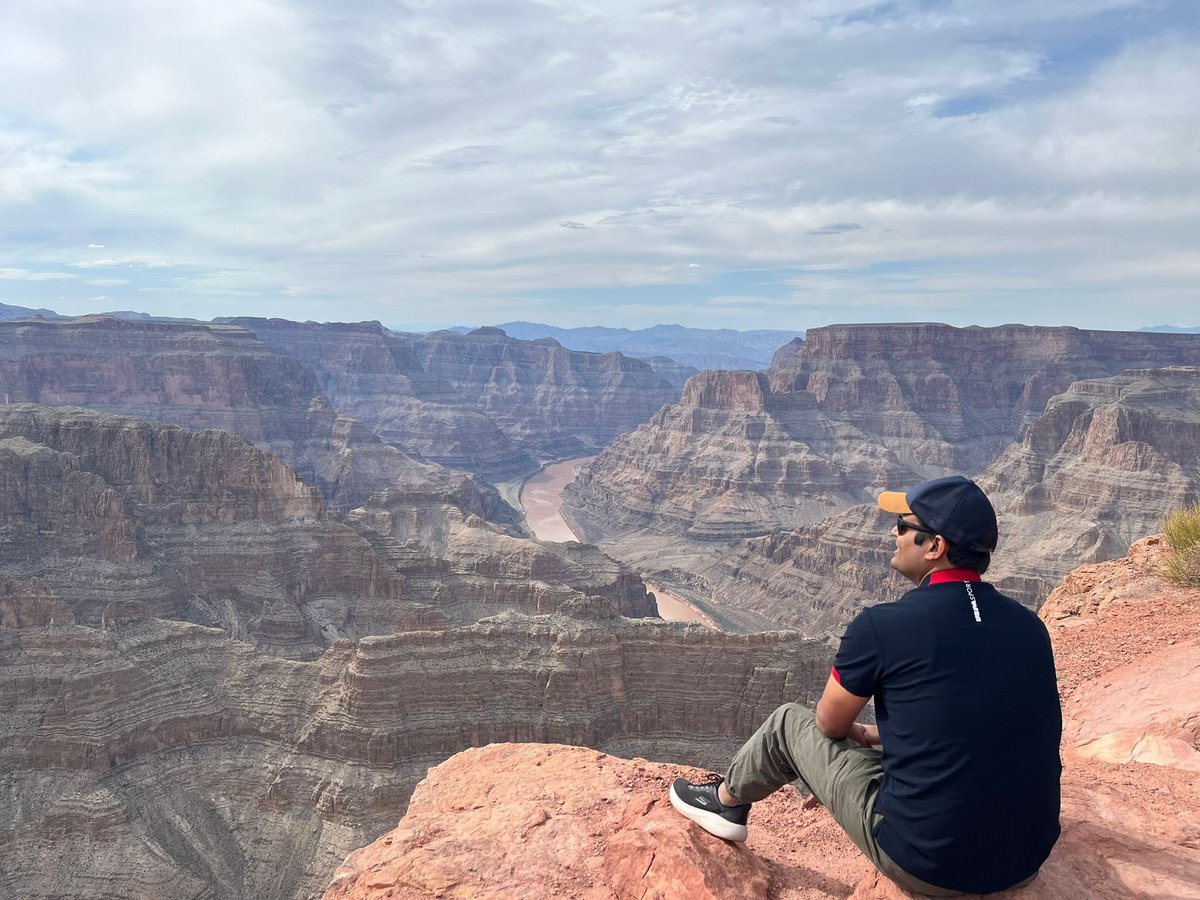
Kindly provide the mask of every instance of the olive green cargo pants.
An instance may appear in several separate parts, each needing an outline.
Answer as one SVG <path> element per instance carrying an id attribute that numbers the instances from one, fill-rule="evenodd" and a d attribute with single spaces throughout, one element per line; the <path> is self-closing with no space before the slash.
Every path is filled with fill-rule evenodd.
<path id="1" fill-rule="evenodd" d="M 785 785 L 800 778 L 865 855 L 885 876 L 911 892 L 936 897 L 957 896 L 958 892 L 932 885 L 905 872 L 878 846 L 873 833 L 884 817 L 873 809 L 883 777 L 880 750 L 866 748 L 848 739 L 832 740 L 824 736 L 816 726 L 814 711 L 798 704 L 786 704 L 775 711 L 737 753 L 725 776 L 725 788 L 741 803 L 752 803 L 763 799 Z"/>

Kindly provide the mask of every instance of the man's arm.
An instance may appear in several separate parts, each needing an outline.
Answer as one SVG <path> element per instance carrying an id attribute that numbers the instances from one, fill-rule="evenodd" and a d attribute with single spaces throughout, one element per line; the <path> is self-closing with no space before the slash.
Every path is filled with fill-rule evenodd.
<path id="1" fill-rule="evenodd" d="M 858 696 L 846 690 L 831 674 L 816 708 L 816 726 L 828 738 L 835 740 L 849 737 L 864 746 L 878 745 L 880 743 L 878 730 L 871 726 L 857 725 L 856 718 L 871 698 Z"/>

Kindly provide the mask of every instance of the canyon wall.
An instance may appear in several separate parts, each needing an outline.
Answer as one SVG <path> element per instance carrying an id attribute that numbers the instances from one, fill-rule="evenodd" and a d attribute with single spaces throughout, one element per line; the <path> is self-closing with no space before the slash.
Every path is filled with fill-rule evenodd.
<path id="1" fill-rule="evenodd" d="M 249 331 L 232 325 L 136 322 L 107 317 L 86 317 L 72 320 L 0 322 L 0 395 L 4 402 L 79 406 L 197 429 L 215 428 L 233 432 L 282 458 L 306 482 L 319 488 L 331 505 L 344 509 L 359 505 L 370 495 L 396 483 L 440 491 L 456 498 L 483 516 L 512 519 L 494 491 L 466 476 L 414 458 L 382 441 L 360 422 L 335 409 L 321 389 L 316 375 L 299 361 L 275 354 Z"/>
<path id="2" fill-rule="evenodd" d="M 853 609 L 897 591 L 886 565 L 891 552 L 890 523 L 873 509 L 876 494 L 955 471 L 978 476 L 1001 513 L 1002 542 L 993 571 L 1001 585 L 1033 605 L 1054 581 L 1075 564 L 1119 555 L 1135 535 L 1154 529 L 1165 512 L 1196 495 L 1194 366 L 1200 354 L 1196 335 L 1088 332 L 1076 329 L 1015 327 L 956 329 L 938 324 L 813 328 L 804 342 L 780 348 L 770 372 L 705 372 L 689 381 L 681 400 L 601 452 L 567 491 L 564 513 L 583 533 L 638 570 L 693 587 L 693 597 L 730 611 L 731 627 L 795 627 L 812 636 L 836 636 Z"/>
<path id="3" fill-rule="evenodd" d="M 1166 512 L 1200 501 L 1200 366 L 1161 369 L 1134 369 L 1115 377 L 1078 381 L 1050 400 L 1044 412 L 1029 428 L 1022 440 L 1010 446 L 977 479 L 999 509 L 1002 542 L 992 577 L 1026 600 L 1043 597 L 1075 566 L 1120 557 L 1138 536 L 1159 528 Z"/>
<path id="4" fill-rule="evenodd" d="M 318 656 L 331 640 L 394 630 L 441 619 L 440 614 L 413 600 L 401 576 L 355 531 L 329 514 L 320 496 L 279 459 L 226 431 L 194 431 L 76 408 L 12 405 L 0 409 L 0 571 L 18 579 L 36 579 L 70 609 L 75 622 L 93 627 L 157 616 L 217 627 L 271 655 L 300 659 Z"/>
<path id="5" fill-rule="evenodd" d="M 822 519 L 836 511 L 866 500 L 885 487 L 917 477 L 894 452 L 857 427 L 826 415 L 806 392 L 781 393 L 773 390 L 764 373 L 709 371 L 689 379 L 680 402 L 664 408 L 647 423 L 617 439 L 584 468 L 566 493 L 567 514 L 596 539 L 646 528 L 695 540 L 725 541 Z"/>
<path id="6" fill-rule="evenodd" d="M 641 580 L 592 546 L 536 543 L 445 500 L 440 491 L 390 487 L 347 515 L 338 514 L 278 458 L 228 431 L 192 430 L 74 407 L 11 404 L 0 408 L 0 733 L 0 896 L 43 898 L 305 897 L 319 890 L 336 860 L 398 819 L 413 786 L 431 765 L 468 746 L 508 740 L 565 741 L 714 765 L 779 701 L 816 695 L 829 669 L 829 652 L 791 632 L 738 636 L 653 620 L 654 605 Z"/>
<path id="7" fill-rule="evenodd" d="M 343 856 L 396 823 L 415 784 L 431 766 L 463 748 L 498 741 L 566 741 L 715 767 L 779 701 L 814 698 L 829 671 L 826 651 L 789 634 L 730 636 L 691 626 L 614 618 L 610 603 L 579 603 L 572 616 L 503 616 L 464 628 L 425 630 L 334 644 L 315 661 L 292 661 L 265 656 L 216 629 L 152 618 L 93 628 L 62 621 L 62 605 L 38 583 L 0 581 L 0 613 L 19 604 L 21 623 L 0 629 L 0 759 L 6 803 L 0 805 L 0 895 L 61 900 L 201 896 L 271 900 L 314 895 Z"/>
<path id="8" fill-rule="evenodd" d="M 442 492 L 392 488 L 345 518 L 329 511 L 316 490 L 304 484 L 281 460 L 226 431 L 194 431 L 76 408 L 27 405 L 0 406 L 0 572 L 38 580 L 69 606 L 76 622 L 93 626 L 145 616 L 172 618 L 220 628 L 270 654 L 299 659 L 315 658 L 333 641 L 453 622 L 467 623 L 504 610 L 551 613 L 562 604 L 588 597 L 605 598 L 621 615 L 654 616 L 656 607 L 639 578 L 592 546 L 535 543 L 448 502 Z"/>
<path id="9" fill-rule="evenodd" d="M 521 341 L 495 328 L 481 328 L 466 334 L 444 331 L 421 335 L 391 332 L 377 323 L 339 324 L 298 323 L 275 319 L 226 320 L 250 330 L 278 354 L 298 359 L 315 372 L 336 408 L 366 423 L 386 442 L 448 466 L 480 473 L 492 479 L 526 473 L 545 461 L 585 455 L 604 445 L 678 397 L 678 388 L 657 375 L 648 363 L 615 353 L 595 353 L 567 350 L 553 340 Z"/>
<path id="10" fill-rule="evenodd" d="M 1113 375 L 1128 369 L 1200 364 L 1200 342 L 1196 335 L 1098 331 L 1073 328 L 1012 325 L 960 328 L 939 324 L 835 325 L 808 331 L 803 345 L 790 344 L 778 351 L 769 374 L 774 391 L 808 393 L 822 410 L 873 435 L 916 468 L 973 472 L 981 471 L 1043 411 L 1048 400 L 1076 381 Z"/>
<path id="11" fill-rule="evenodd" d="M 1076 566 L 1121 556 L 1138 534 L 1157 529 L 1166 512 L 1200 501 L 1200 366 L 1130 371 L 1118 376 L 1077 382 L 1051 400 L 1026 433 L 977 478 L 999 512 L 1000 542 L 986 578 L 1035 609 L 1062 578 Z M 818 523 L 777 531 L 724 548 L 718 559 L 704 561 L 704 586 L 724 604 L 756 614 L 778 627 L 794 628 L 809 636 L 835 640 L 860 606 L 891 599 L 908 585 L 887 567 L 895 543 L 887 534 L 894 520 L 871 503 L 849 508 Z M 634 545 L 632 538 L 618 548 Z"/>

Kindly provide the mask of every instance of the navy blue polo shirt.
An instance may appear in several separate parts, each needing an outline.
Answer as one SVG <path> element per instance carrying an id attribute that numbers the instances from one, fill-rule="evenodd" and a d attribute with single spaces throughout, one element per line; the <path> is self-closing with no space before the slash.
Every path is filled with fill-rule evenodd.
<path id="1" fill-rule="evenodd" d="M 1059 836 L 1061 714 L 1049 635 L 1035 614 L 964 569 L 937 572 L 895 602 L 866 608 L 850 623 L 836 655 L 833 675 L 847 691 L 862 697 L 873 696 L 883 749 L 883 780 L 874 809 L 884 817 L 874 832 L 879 845 L 902 869 L 931 884 L 968 893 L 988 893 L 1005 889 L 1036 873 Z"/>

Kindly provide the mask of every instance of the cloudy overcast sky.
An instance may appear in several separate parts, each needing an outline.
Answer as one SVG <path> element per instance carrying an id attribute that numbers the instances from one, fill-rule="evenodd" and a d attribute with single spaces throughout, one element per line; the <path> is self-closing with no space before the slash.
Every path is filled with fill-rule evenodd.
<path id="1" fill-rule="evenodd" d="M 1200 324 L 1200 4 L 1192 0 L 795 0 L 785 3 L 538 2 L 479 0 L 328 2 L 317 0 L 107 0 L 103 3 L 43 1 L 0 5 L 0 302 L 75 313 L 118 309 L 203 318 L 240 313 L 320 320 L 378 319 L 392 326 L 484 324 L 520 319 L 550 323 L 800 329 L 838 321 L 943 321 L 958 325 L 1018 322 L 1104 328 Z"/>

